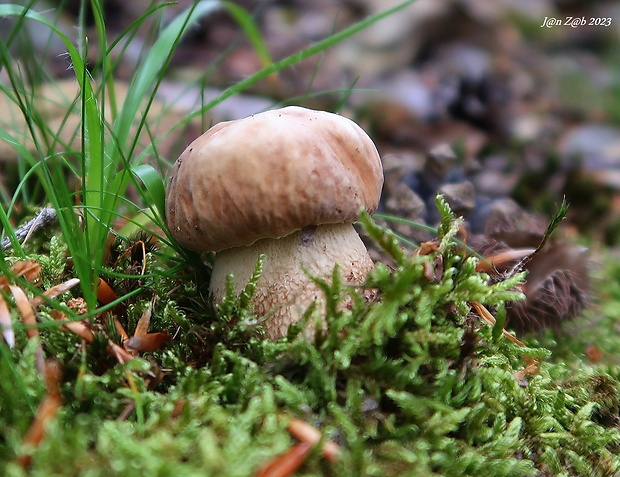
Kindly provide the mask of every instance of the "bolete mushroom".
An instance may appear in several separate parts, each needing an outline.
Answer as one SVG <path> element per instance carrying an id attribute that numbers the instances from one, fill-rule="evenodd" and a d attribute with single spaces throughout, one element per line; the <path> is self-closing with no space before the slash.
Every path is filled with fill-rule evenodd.
<path id="1" fill-rule="evenodd" d="M 264 327 L 272 340 L 283 336 L 291 323 L 298 321 L 313 300 L 322 301 L 322 293 L 308 275 L 329 280 L 335 266 L 339 265 L 344 283 L 361 284 L 374 265 L 362 241 L 353 226 L 362 208 L 372 214 L 377 208 L 383 182 L 382 164 L 374 143 L 356 123 L 339 115 L 297 107 L 286 107 L 215 125 L 191 143 L 174 164 L 166 196 L 166 214 L 170 233 L 182 246 L 197 252 L 211 251 L 216 253 L 209 290 L 217 304 L 226 293 L 226 277 L 233 273 L 235 292 L 240 293 L 248 282 L 260 255 L 265 255 L 262 272 L 253 300 L 254 311 L 260 316 L 266 316 Z"/>

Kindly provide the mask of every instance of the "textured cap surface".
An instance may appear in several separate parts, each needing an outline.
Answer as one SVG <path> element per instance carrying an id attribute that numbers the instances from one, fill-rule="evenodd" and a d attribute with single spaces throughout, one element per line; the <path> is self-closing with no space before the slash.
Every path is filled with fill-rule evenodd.
<path id="1" fill-rule="evenodd" d="M 372 214 L 377 208 L 383 182 L 381 161 L 374 143 L 357 124 L 339 115 L 297 107 L 286 107 L 237 120 L 217 124 L 189 145 L 174 165 L 167 192 L 166 203 L 167 222 L 171 233 L 184 247 L 197 251 L 214 251 L 251 244 L 262 238 L 279 238 L 310 225 L 346 223 L 355 221 L 362 206 Z"/>

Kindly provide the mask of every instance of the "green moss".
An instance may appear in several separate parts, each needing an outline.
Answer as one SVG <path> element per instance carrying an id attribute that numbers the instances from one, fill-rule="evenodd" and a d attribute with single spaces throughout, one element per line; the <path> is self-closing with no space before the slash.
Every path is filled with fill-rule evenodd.
<path id="1" fill-rule="evenodd" d="M 402 251 L 393 235 L 364 216 L 362 221 L 369 235 L 396 259 L 394 270 L 379 264 L 365 286 L 378 289 L 380 299 L 367 304 L 359 290 L 343 286 L 336 270 L 332 282 L 319 282 L 327 298 L 328 322 L 311 343 L 297 338 L 301 324 L 278 342 L 265 341 L 249 306 L 252 283 L 239 298 L 230 293 L 216 315 L 200 294 L 200 281 L 188 289 L 171 279 L 167 295 L 161 284 L 152 322 L 176 334 L 171 346 L 118 366 L 105 352 L 105 341 L 79 347 L 62 329 L 50 328 L 46 350 L 60 361 L 66 373 L 62 384 L 63 408 L 48 424 L 46 438 L 34 450 L 30 475 L 189 475 L 252 475 L 261 465 L 288 449 L 295 442 L 286 430 L 286 418 L 299 417 L 320 428 L 342 447 L 342 459 L 331 465 L 315 450 L 297 475 L 435 475 L 439 476 L 612 475 L 620 471 L 618 418 L 620 366 L 612 362 L 589 364 L 573 354 L 570 359 L 555 360 L 558 347 L 548 338 L 529 339 L 525 348 L 506 340 L 500 329 L 483 323 L 472 310 L 471 302 L 480 302 L 501 317 L 505 302 L 522 298 L 513 288 L 525 277 L 521 275 L 490 285 L 487 275 L 475 272 L 476 259 L 453 240 L 459 225 L 443 201 L 437 203 L 443 217 L 436 250 L 427 255 Z M 2 344 L 1 376 L 0 463 L 6 476 L 27 475 L 13 460 L 24 451 L 21 440 L 46 392 L 34 365 L 32 341 L 11 352 Z M 147 281 L 134 306 L 132 324 L 153 295 Z M 541 364 L 537 372 L 520 374 L 533 360 Z M 618 300 L 605 313 L 616 313 Z M 613 284 L 609 293 L 620 300 Z M 353 306 L 338 306 L 347 298 Z"/>

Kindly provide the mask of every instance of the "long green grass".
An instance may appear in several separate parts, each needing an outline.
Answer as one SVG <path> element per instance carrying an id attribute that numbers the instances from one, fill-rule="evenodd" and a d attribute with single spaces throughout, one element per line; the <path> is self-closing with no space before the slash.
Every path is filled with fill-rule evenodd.
<path id="1" fill-rule="evenodd" d="M 30 153 L 20 140 L 0 130 L 0 137 L 15 148 L 22 161 L 22 183 L 19 188 L 25 192 L 28 175 L 35 174 L 46 199 L 59 213 L 59 223 L 73 259 L 76 274 L 81 280 L 83 295 L 92 309 L 96 308 L 96 283 L 103 270 L 105 253 L 114 220 L 121 216 L 133 217 L 138 210 L 146 210 L 153 225 L 165 231 L 164 210 L 164 179 L 151 164 L 143 163 L 151 155 L 156 154 L 158 142 L 165 137 L 153 138 L 152 143 L 138 154 L 138 139 L 147 126 L 146 119 L 158 87 L 164 77 L 176 47 L 184 35 L 200 18 L 222 9 L 227 10 L 239 24 L 264 65 L 261 70 L 224 90 L 219 95 L 171 127 L 169 133 L 182 128 L 193 118 L 199 116 L 226 99 L 245 90 L 264 78 L 329 48 L 373 23 L 396 12 L 413 1 L 408 1 L 335 34 L 298 53 L 274 62 L 271 58 L 250 13 L 232 2 L 218 1 L 204 1 L 196 2 L 159 31 L 132 78 L 123 104 L 115 104 L 114 64 L 110 58 L 113 51 L 132 38 L 145 21 L 156 15 L 169 4 L 155 4 L 150 8 L 115 39 L 109 40 L 101 1 L 88 2 L 96 27 L 100 54 L 93 65 L 87 65 L 89 46 L 85 33 L 84 6 L 77 36 L 79 41 L 77 46 L 53 22 L 33 8 L 35 1 L 24 7 L 17 5 L 0 5 L 0 17 L 15 18 L 15 25 L 6 43 L 0 43 L 1 67 L 9 76 L 11 87 L 1 86 L 2 92 L 14 101 L 21 109 L 37 149 L 36 155 Z M 41 23 L 61 40 L 66 48 L 79 89 L 73 108 L 83 118 L 80 127 L 75 133 L 81 140 L 80 151 L 62 151 L 58 131 L 51 131 L 42 119 L 32 92 L 8 49 L 25 20 Z M 0 216 L 4 230 L 20 254 L 24 253 L 12 234 L 7 212 L 3 211 Z M 141 203 L 129 204 L 124 194 L 131 184 L 140 192 Z M 68 175 L 79 179 L 81 186 L 76 192 L 66 187 Z M 169 236 L 160 236 L 160 240 L 173 248 L 180 254 L 184 253 Z M 110 97 L 111 121 L 106 120 L 106 94 Z M 79 159 L 75 163 L 66 157 L 75 152 Z M 80 215 L 75 213 L 78 198 Z M 10 204 L 5 204 L 6 210 L 11 211 Z M 27 193 L 20 197 L 28 201 Z"/>

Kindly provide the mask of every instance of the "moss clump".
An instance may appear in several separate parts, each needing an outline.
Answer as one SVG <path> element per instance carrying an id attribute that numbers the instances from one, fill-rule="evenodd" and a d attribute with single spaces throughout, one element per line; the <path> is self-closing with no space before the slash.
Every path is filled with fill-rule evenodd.
<path id="1" fill-rule="evenodd" d="M 396 260 L 394 269 L 379 264 L 365 286 L 378 289 L 379 299 L 368 304 L 358 290 L 343 286 L 336 270 L 331 283 L 319 282 L 327 298 L 328 320 L 312 343 L 298 338 L 304 324 L 292 328 L 286 338 L 274 343 L 264 340 L 248 305 L 252 284 L 241 297 L 227 296 L 216 318 L 197 293 L 192 299 L 162 300 L 155 308 L 157 324 L 178 329 L 171 346 L 118 366 L 98 366 L 102 348 L 97 342 L 60 356 L 61 366 L 70 371 L 77 361 L 79 372 L 66 372 L 62 386 L 63 408 L 48 424 L 46 437 L 32 452 L 32 464 L 27 472 L 14 459 L 25 451 L 22 438 L 45 392 L 37 372 L 31 343 L 11 351 L 0 344 L 0 460 L 4 475 L 125 475 L 129 472 L 154 475 L 252 475 L 266 462 L 290 448 L 294 441 L 285 428 L 290 417 L 305 419 L 342 446 L 342 456 L 336 463 L 329 463 L 314 450 L 296 475 L 427 475 L 462 476 L 589 475 L 612 476 L 620 470 L 618 416 L 620 369 L 614 364 L 589 365 L 580 361 L 554 362 L 550 350 L 537 346 L 521 347 L 504 338 L 499 324 L 491 328 L 472 311 L 471 302 L 481 303 L 502 318 L 506 304 L 522 297 L 514 288 L 524 278 L 521 274 L 494 284 L 475 270 L 476 258 L 452 240 L 459 226 L 442 200 L 437 201 L 443 219 L 436 242 L 427 254 L 403 252 L 390 232 L 363 218 L 367 233 Z M 50 327 L 48 333 L 67 333 Z M 315 318 L 310 309 L 306 322 Z"/>

